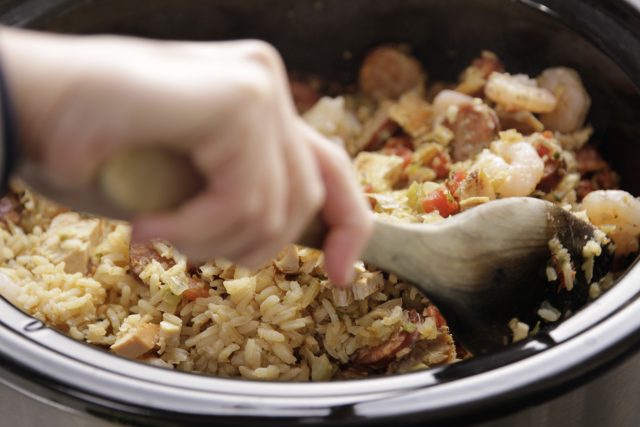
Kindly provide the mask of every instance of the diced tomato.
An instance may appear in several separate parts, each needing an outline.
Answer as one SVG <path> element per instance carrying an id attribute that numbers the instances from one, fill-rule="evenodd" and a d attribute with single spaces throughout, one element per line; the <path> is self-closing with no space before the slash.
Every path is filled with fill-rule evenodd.
<path id="1" fill-rule="evenodd" d="M 437 210 L 441 216 L 445 218 L 456 213 L 460 210 L 459 204 L 447 189 L 443 187 L 436 190 L 427 195 L 422 201 L 422 206 L 425 213 L 433 212 Z"/>
<path id="2" fill-rule="evenodd" d="M 559 282 L 557 290 L 559 292 L 563 289 L 567 289 L 567 285 L 565 281 L 564 276 L 560 271 L 556 271 L 560 279 Z M 572 269 L 571 276 L 571 281 L 575 283 L 576 272 Z"/>
<path id="3" fill-rule="evenodd" d="M 182 295 L 186 300 L 191 301 L 196 300 L 194 299 L 208 297 L 209 293 L 207 289 L 203 288 L 190 288 L 186 290 L 185 290 Z"/>
<path id="4" fill-rule="evenodd" d="M 539 144 L 537 148 L 537 152 L 541 159 L 542 158 L 545 156 L 549 156 L 549 155 L 551 152 L 550 148 L 547 146 L 543 144 Z"/>
<path id="5" fill-rule="evenodd" d="M 362 191 L 365 193 L 370 193 L 374 192 L 373 186 L 370 184 L 366 184 L 362 187 Z"/>
<path id="6" fill-rule="evenodd" d="M 466 177 L 467 174 L 466 171 L 456 171 L 453 175 L 452 177 L 447 180 L 446 185 L 450 193 L 455 196 L 456 193 L 459 187 L 462 182 Z"/>
<path id="7" fill-rule="evenodd" d="M 440 152 L 433 158 L 429 165 L 429 167 L 435 171 L 437 179 L 441 179 L 445 178 L 449 175 L 451 163 L 451 159 L 447 152 Z"/>
<path id="8" fill-rule="evenodd" d="M 406 137 L 390 137 L 387 141 L 383 150 L 384 154 L 396 155 L 404 159 L 403 167 L 408 166 L 411 162 L 413 154 L 413 149 L 412 144 L 410 138 Z"/>
<path id="9" fill-rule="evenodd" d="M 423 314 L 428 317 L 433 317 L 435 321 L 437 328 L 440 328 L 447 325 L 446 319 L 444 318 L 439 310 L 435 305 L 431 304 L 429 304 L 424 310 Z"/>
<path id="10" fill-rule="evenodd" d="M 384 147 L 390 149 L 400 147 L 404 147 L 410 150 L 413 150 L 413 145 L 411 139 L 408 135 L 400 135 L 398 136 L 390 137 L 386 142 Z"/>

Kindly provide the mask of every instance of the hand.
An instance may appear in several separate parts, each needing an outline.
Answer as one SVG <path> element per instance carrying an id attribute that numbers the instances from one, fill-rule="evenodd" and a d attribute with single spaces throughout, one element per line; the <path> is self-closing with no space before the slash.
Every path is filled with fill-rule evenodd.
<path id="1" fill-rule="evenodd" d="M 286 243 L 293 242 L 320 208 L 330 229 L 325 245 L 326 266 L 331 279 L 341 285 L 349 283 L 354 263 L 372 227 L 366 205 L 354 180 L 346 154 L 303 123 L 295 114 L 282 61 L 274 48 L 260 41 L 213 43 L 160 42 L 118 37 L 66 37 L 5 29 L 1 40 L 6 72 L 27 159 L 38 164 L 51 187 L 89 193 L 101 165 L 115 153 L 126 148 L 151 144 L 167 146 L 186 152 L 207 182 L 205 190 L 175 210 L 133 218 L 133 239 L 166 238 L 188 256 L 200 260 L 222 257 L 254 268 L 275 255 Z"/>

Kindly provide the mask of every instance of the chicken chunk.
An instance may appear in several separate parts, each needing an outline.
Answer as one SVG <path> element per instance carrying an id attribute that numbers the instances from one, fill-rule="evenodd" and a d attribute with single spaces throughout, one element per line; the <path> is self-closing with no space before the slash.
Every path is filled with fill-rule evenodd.
<path id="1" fill-rule="evenodd" d="M 72 212 L 66 212 L 55 217 L 47 230 L 43 235 L 40 251 L 42 255 L 48 258 L 52 263 L 57 264 L 61 262 L 65 262 L 65 272 L 87 274 L 92 249 L 100 243 L 105 230 L 103 221 L 95 218 L 89 219 L 82 218 L 79 214 Z"/>
<path id="2" fill-rule="evenodd" d="M 159 333 L 158 337 L 161 343 L 164 342 L 164 345 L 171 346 L 175 346 L 179 344 L 180 338 L 181 326 L 165 320 L 162 320 L 159 326 Z"/>
<path id="3" fill-rule="evenodd" d="M 399 101 L 393 104 L 389 109 L 389 117 L 393 120 L 408 134 L 413 137 L 417 138 L 429 132 L 434 118 L 434 111 L 432 106 L 425 101 L 422 97 L 415 93 L 409 92 L 401 97 Z"/>
<path id="4" fill-rule="evenodd" d="M 404 159 L 394 155 L 390 156 L 382 154 L 370 152 L 360 152 L 356 158 L 354 164 L 360 183 L 364 186 L 369 186 L 375 192 L 379 192 L 390 191 L 399 180 L 401 178 Z"/>
<path id="5" fill-rule="evenodd" d="M 136 358 L 146 353 L 154 348 L 159 337 L 160 328 L 159 325 L 150 323 L 145 323 L 143 324 L 131 329 L 125 334 L 116 340 L 116 342 L 110 347 L 113 352 L 119 355 L 130 358 Z"/>
<path id="6" fill-rule="evenodd" d="M 474 96 L 482 96 L 486 82 L 489 76 L 493 72 L 504 72 L 504 66 L 495 54 L 489 51 L 483 51 L 480 57 L 474 59 L 471 65 L 465 70 L 461 76 L 460 82 L 455 90 L 459 92 Z"/>
<path id="7" fill-rule="evenodd" d="M 372 116 L 365 121 L 359 136 L 349 143 L 347 147 L 350 154 L 354 155 L 363 150 L 367 150 L 371 151 L 376 150 L 383 146 L 386 140 L 394 134 L 398 129 L 398 124 L 390 118 L 390 112 L 392 103 L 388 102 L 382 102 Z"/>
<path id="8" fill-rule="evenodd" d="M 355 300 L 364 300 L 369 296 L 382 289 L 384 285 L 384 279 L 381 272 L 371 272 L 367 271 L 361 273 L 356 280 L 350 290 L 351 290 L 354 296 Z"/>
<path id="9" fill-rule="evenodd" d="M 333 302 L 336 307 L 348 307 L 354 300 L 356 301 L 363 300 L 383 288 L 384 284 L 384 279 L 381 272 L 374 272 L 364 271 L 359 274 L 351 287 L 347 288 L 342 288 L 332 287 L 331 289 Z"/>
<path id="10" fill-rule="evenodd" d="M 285 274 L 294 274 L 298 272 L 299 268 L 299 260 L 298 251 L 295 245 L 288 245 L 279 255 L 277 260 L 275 261 L 275 265 L 278 270 Z"/>

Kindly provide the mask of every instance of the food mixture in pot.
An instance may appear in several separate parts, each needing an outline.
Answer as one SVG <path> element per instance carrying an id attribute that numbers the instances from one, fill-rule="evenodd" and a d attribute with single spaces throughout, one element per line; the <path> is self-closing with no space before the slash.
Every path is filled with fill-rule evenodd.
<path id="1" fill-rule="evenodd" d="M 99 346 L 121 356 L 169 368 L 221 376 L 264 380 L 317 381 L 406 372 L 451 363 L 469 356 L 450 333 L 446 320 L 424 294 L 396 277 L 360 263 L 354 266 L 358 276 L 350 289 L 335 288 L 324 274 L 322 252 L 292 245 L 282 250 L 278 258 L 254 272 L 220 259 L 201 265 L 192 264 L 164 241 L 131 244 L 128 224 L 70 212 L 15 184 L 13 192 L 0 200 L 0 293 L 19 308 L 72 337 Z M 436 222 L 495 199 L 513 196 L 532 196 L 552 201 L 599 227 L 603 233 L 584 247 L 585 263 L 576 266 L 557 240 L 551 242 L 546 286 L 571 292 L 578 269 L 585 271 L 592 299 L 613 284 L 615 272 L 637 253 L 640 230 L 640 201 L 618 188 L 618 177 L 599 153 L 586 120 L 591 101 L 576 70 L 560 67 L 545 69 L 538 77 L 507 73 L 498 57 L 485 51 L 464 70 L 456 83 L 429 82 L 421 63 L 402 46 L 380 46 L 366 56 L 360 69 L 358 88 L 335 96 L 335 90 L 317 78 L 293 79 L 291 85 L 297 107 L 309 123 L 353 155 L 355 172 L 374 212 L 387 221 Z M 541 327 L 561 320 L 564 314 L 548 300 L 541 305 L 535 325 L 512 319 L 515 342 Z M 608 274 L 594 276 L 592 260 L 610 238 L 615 244 L 615 262 Z"/>

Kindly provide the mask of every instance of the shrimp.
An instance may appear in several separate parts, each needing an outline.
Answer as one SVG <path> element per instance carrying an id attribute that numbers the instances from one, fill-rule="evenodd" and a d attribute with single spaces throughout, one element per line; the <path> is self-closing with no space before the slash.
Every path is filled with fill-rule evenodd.
<path id="1" fill-rule="evenodd" d="M 471 104 L 474 98 L 470 96 L 460 92 L 446 89 L 439 92 L 433 101 L 433 107 L 435 119 L 435 123 L 440 122 L 448 118 L 451 122 L 456 121 L 454 117 L 459 107 L 466 104 Z"/>
<path id="2" fill-rule="evenodd" d="M 591 104 L 591 100 L 583 85 L 582 81 L 579 75 L 575 70 L 564 67 L 546 69 L 537 79 L 539 86 L 552 92 L 558 100 L 556 108 L 552 111 L 540 116 L 540 119 L 547 129 L 567 133 L 575 131 L 579 129 L 583 126 Z"/>
<path id="3" fill-rule="evenodd" d="M 503 73 L 493 72 L 490 76 L 485 88 L 485 93 L 487 97 L 507 110 L 520 110 L 529 111 L 533 113 L 547 113 L 551 112 L 556 108 L 557 100 L 553 93 L 546 89 L 539 87 L 536 81 L 523 74 L 517 75 L 511 75 L 507 73 Z"/>
<path id="4" fill-rule="evenodd" d="M 639 251 L 638 238 L 640 235 L 640 201 L 627 192 L 620 190 L 598 190 L 590 193 L 585 196 L 582 202 L 582 208 L 585 209 L 590 221 L 595 225 L 602 227 L 606 230 L 607 226 L 615 226 L 614 230 L 608 234 L 616 245 L 616 255 L 625 255 Z"/>
<path id="5" fill-rule="evenodd" d="M 498 140 L 492 144 L 492 151 L 485 149 L 478 157 L 475 167 L 491 178 L 493 187 L 497 196 L 504 197 L 529 196 L 534 190 L 544 175 L 544 163 L 533 146 L 523 140 L 515 141 Z"/>

